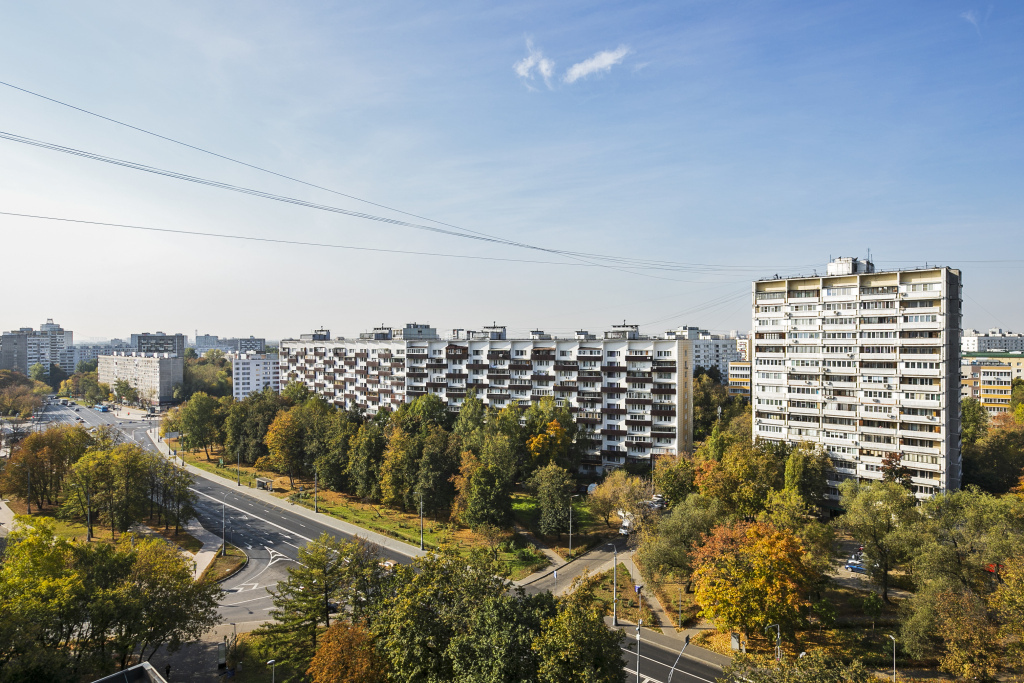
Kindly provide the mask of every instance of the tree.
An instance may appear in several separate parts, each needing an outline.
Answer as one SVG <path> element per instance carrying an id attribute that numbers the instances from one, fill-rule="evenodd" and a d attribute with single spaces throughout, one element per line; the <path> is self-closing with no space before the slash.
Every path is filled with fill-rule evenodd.
<path id="1" fill-rule="evenodd" d="M 88 680 L 108 671 L 113 657 L 123 668 L 133 652 L 149 659 L 164 644 L 173 653 L 183 641 L 195 639 L 217 622 L 217 603 L 222 593 L 215 582 L 193 580 L 190 565 L 175 549 L 162 541 L 125 538 L 117 545 L 72 542 L 56 536 L 51 520 L 33 519 L 10 534 L 5 560 L 0 566 L 0 633 L 0 670 L 4 680 Z"/>
<path id="2" fill-rule="evenodd" d="M 940 659 L 940 669 L 966 680 L 992 680 L 998 670 L 1003 648 L 999 640 L 997 627 L 988 617 L 987 605 L 978 595 L 943 590 L 936 599 L 937 633 L 945 645 L 945 650 Z"/>
<path id="3" fill-rule="evenodd" d="M 580 681 L 591 683 L 624 683 L 626 679 L 620 646 L 623 636 L 622 632 L 608 629 L 594 603 L 593 594 L 585 577 L 576 583 L 567 596 L 559 601 L 556 615 L 545 621 L 541 632 L 532 646 L 539 657 L 537 680 L 543 683 L 570 683 Z"/>
<path id="4" fill-rule="evenodd" d="M 313 683 L 384 683 L 387 679 L 387 664 L 376 652 L 370 634 L 360 625 L 337 621 L 322 636 L 320 645 L 312 659 L 307 672 Z"/>
<path id="5" fill-rule="evenodd" d="M 32 380 L 45 383 L 47 379 L 47 368 L 41 363 L 34 363 L 29 369 L 29 376 Z"/>
<path id="6" fill-rule="evenodd" d="M 278 660 L 292 664 L 300 671 L 308 669 L 316 651 L 320 634 L 330 626 L 330 616 L 333 610 L 332 601 L 336 602 L 339 612 L 347 606 L 357 619 L 380 577 L 379 556 L 376 547 L 362 541 L 341 541 L 325 533 L 299 549 L 297 567 L 288 567 L 288 578 L 279 582 L 276 588 L 270 590 L 275 605 L 269 616 L 275 620 L 258 628 L 254 633 L 266 641 Z"/>
<path id="7" fill-rule="evenodd" d="M 825 504 L 825 495 L 827 488 L 826 474 L 832 469 L 831 460 L 820 445 L 816 446 L 808 443 L 801 443 L 791 451 L 786 462 L 784 477 L 784 488 L 796 492 L 806 505 L 817 508 L 822 508 Z"/>
<path id="8" fill-rule="evenodd" d="M 877 593 L 872 592 L 864 597 L 862 604 L 862 610 L 863 614 L 871 619 L 872 623 L 872 630 L 874 630 L 876 620 L 882 613 L 885 605 Z"/>
<path id="9" fill-rule="evenodd" d="M 243 400 L 232 404 L 225 421 L 225 447 L 232 457 L 250 465 L 256 463 L 260 458 L 270 454 L 265 442 L 266 433 L 282 406 L 282 399 L 267 386 L 263 391 L 252 393 Z"/>
<path id="10" fill-rule="evenodd" d="M 530 480 L 529 485 L 535 492 L 540 515 L 538 525 L 540 533 L 547 536 L 556 534 L 560 537 L 563 532 L 569 530 L 569 514 L 570 496 L 574 487 L 573 477 L 567 471 L 554 463 L 549 464 L 536 470 Z"/>
<path id="11" fill-rule="evenodd" d="M 698 551 L 695 558 L 695 596 L 702 615 L 713 620 L 720 631 L 739 630 L 746 636 L 753 630 L 760 631 L 770 624 L 780 624 L 784 633 L 793 634 L 796 627 L 805 622 L 809 589 L 815 579 L 803 563 L 803 548 L 796 537 L 767 523 L 741 523 L 716 527 Z"/>
<path id="12" fill-rule="evenodd" d="M 716 460 L 710 450 L 697 450 L 695 482 L 698 490 L 703 495 L 717 498 L 725 504 L 729 512 L 741 517 L 753 517 L 765 509 L 770 491 L 784 488 L 785 470 L 791 449 L 785 444 L 776 444 L 760 440 L 752 444 L 748 435 L 745 439 L 729 433 L 713 434 L 706 444 L 722 452 L 720 460 Z"/>
<path id="13" fill-rule="evenodd" d="M 885 454 L 882 459 L 882 465 L 883 481 L 899 484 L 909 491 L 912 491 L 912 482 L 909 469 L 902 464 L 902 455 L 897 451 L 892 451 Z"/>
<path id="14" fill-rule="evenodd" d="M 667 503 L 671 507 L 681 502 L 691 493 L 695 491 L 694 478 L 695 473 L 692 459 L 683 454 L 658 457 L 654 465 L 653 478 L 655 490 L 665 496 Z"/>
<path id="15" fill-rule="evenodd" d="M 190 450 L 203 449 L 210 460 L 210 448 L 216 441 L 218 430 L 216 412 L 219 407 L 217 399 L 202 392 L 197 392 L 181 407 L 178 417 L 178 424 L 181 434 L 179 441 L 183 448 Z"/>
<path id="16" fill-rule="evenodd" d="M 962 446 L 967 447 L 972 446 L 988 431 L 989 415 L 987 409 L 976 399 L 969 397 L 963 397 L 960 402 L 961 412 L 961 430 Z"/>
<path id="17" fill-rule="evenodd" d="M 913 526 L 917 519 L 914 496 L 900 485 L 892 482 L 873 482 L 862 484 L 848 479 L 840 485 L 841 505 L 846 512 L 837 522 L 864 546 L 866 559 L 865 565 L 872 580 L 881 587 L 883 600 L 889 603 L 888 590 L 892 571 L 906 563 L 912 556 L 914 541 Z"/>
<path id="18" fill-rule="evenodd" d="M 552 420 L 546 427 L 545 431 L 527 441 L 527 449 L 531 455 L 531 468 L 540 468 L 552 463 L 567 463 L 570 444 L 569 435 L 557 420 Z"/>
<path id="19" fill-rule="evenodd" d="M 998 586 L 992 599 L 992 605 L 1002 621 L 1002 634 L 1016 644 L 1014 649 L 1019 652 L 1024 649 L 1022 645 L 1024 641 L 1024 554 L 1017 554 L 1014 558 L 1008 559 L 1003 571 L 1003 583 Z"/>
<path id="20" fill-rule="evenodd" d="M 75 374 L 83 374 L 96 372 L 98 368 L 98 359 L 92 359 L 86 360 L 79 361 L 75 368 Z"/>
<path id="21" fill-rule="evenodd" d="M 383 428 L 379 422 L 371 421 L 361 425 L 352 440 L 349 452 L 348 475 L 354 493 L 362 499 L 379 500 L 381 495 L 379 474 L 385 448 L 387 443 Z"/>
<path id="22" fill-rule="evenodd" d="M 269 450 L 270 457 L 280 464 L 289 477 L 289 486 L 294 488 L 293 477 L 302 471 L 304 429 L 295 407 L 284 411 L 279 412 L 267 432 L 265 442 Z"/>
<path id="23" fill-rule="evenodd" d="M 416 497 L 414 493 L 419 469 L 419 460 L 421 444 L 417 435 L 407 433 L 397 425 L 392 425 L 380 470 L 381 502 L 386 505 L 406 510 L 414 506 Z"/>
<path id="24" fill-rule="evenodd" d="M 988 431 L 971 446 L 963 448 L 963 486 L 975 485 L 986 491 L 998 494 L 1006 493 L 1024 473 L 1024 425 L 1018 424 L 1012 415 L 1004 413 L 994 418 Z"/>
<path id="25" fill-rule="evenodd" d="M 650 571 L 677 576 L 689 586 L 694 568 L 694 555 L 704 538 L 724 516 L 722 503 L 716 499 L 703 497 L 699 494 L 691 494 L 684 500 L 676 504 L 667 515 L 662 516 L 654 528 L 643 532 L 636 552 L 641 564 Z"/>

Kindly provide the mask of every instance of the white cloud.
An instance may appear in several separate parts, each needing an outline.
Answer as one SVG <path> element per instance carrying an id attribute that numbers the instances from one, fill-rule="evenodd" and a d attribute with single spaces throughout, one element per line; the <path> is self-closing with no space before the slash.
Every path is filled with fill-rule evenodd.
<path id="1" fill-rule="evenodd" d="M 540 74 L 548 88 L 551 88 L 551 78 L 554 72 L 554 62 L 548 58 L 544 57 L 542 52 L 534 47 L 532 40 L 527 39 L 526 43 L 528 55 L 521 60 L 515 63 L 513 67 L 518 76 L 526 80 L 532 80 L 534 76 L 534 71 Z"/>
<path id="2" fill-rule="evenodd" d="M 563 79 L 567 83 L 572 83 L 579 79 L 584 78 L 595 72 L 608 71 L 615 65 L 620 63 L 632 51 L 627 47 L 623 45 L 612 51 L 603 51 L 586 60 L 573 65 L 568 69 Z"/>
<path id="3" fill-rule="evenodd" d="M 970 11 L 962 12 L 959 16 L 972 25 L 979 34 L 980 36 L 980 29 L 978 15 L 972 10 L 968 10 Z"/>

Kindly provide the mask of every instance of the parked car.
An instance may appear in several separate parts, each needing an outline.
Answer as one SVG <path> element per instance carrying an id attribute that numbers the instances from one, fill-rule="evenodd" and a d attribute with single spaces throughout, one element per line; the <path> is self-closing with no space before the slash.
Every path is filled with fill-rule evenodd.
<path id="1" fill-rule="evenodd" d="M 858 563 L 856 564 L 850 563 L 845 564 L 845 568 L 849 571 L 857 573 L 862 573 L 866 574 L 868 572 L 863 565 Z"/>

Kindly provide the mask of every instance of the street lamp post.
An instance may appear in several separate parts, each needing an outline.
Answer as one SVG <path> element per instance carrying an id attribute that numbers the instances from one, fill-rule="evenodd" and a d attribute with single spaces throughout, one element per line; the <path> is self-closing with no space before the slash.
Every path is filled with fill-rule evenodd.
<path id="1" fill-rule="evenodd" d="M 236 468 L 237 478 L 237 486 L 240 486 L 240 455 L 241 449 L 239 448 L 237 452 L 237 464 Z"/>
<path id="2" fill-rule="evenodd" d="M 617 546 L 613 543 L 608 545 L 613 548 L 614 553 L 613 568 L 613 626 L 618 626 L 617 615 Z"/>
<path id="3" fill-rule="evenodd" d="M 775 628 L 777 633 L 776 642 L 776 655 L 777 661 L 781 661 L 781 632 L 779 624 L 775 624 L 765 627 L 766 634 L 770 629 Z"/>
<path id="4" fill-rule="evenodd" d="M 637 683 L 640 683 L 640 656 L 641 634 L 642 618 L 637 623 L 636 629 L 637 651 L 637 656 L 636 677 Z"/>
<path id="5" fill-rule="evenodd" d="M 891 635 L 887 636 L 892 640 L 893 644 L 893 676 L 892 681 L 895 683 L 896 679 L 896 646 L 897 640 Z"/>
<path id="6" fill-rule="evenodd" d="M 276 660 L 272 660 L 267 661 L 267 665 L 272 666 L 272 683 L 275 683 L 276 675 Z"/>
<path id="7" fill-rule="evenodd" d="M 683 652 L 690 642 L 690 636 L 686 634 L 683 646 L 679 652 L 670 672 L 666 683 L 671 683 L 672 677 L 680 659 Z"/>
<path id="8" fill-rule="evenodd" d="M 424 531 L 423 508 L 423 496 L 422 492 L 417 491 L 419 498 L 419 505 L 420 527 L 420 551 L 424 550 Z"/>
<path id="9" fill-rule="evenodd" d="M 314 467 L 314 512 L 318 514 L 318 472 Z"/>
<path id="10" fill-rule="evenodd" d="M 572 494 L 569 499 L 569 547 L 568 551 L 569 559 L 572 560 L 572 513 L 573 509 L 572 504 L 572 499 L 579 496 L 579 494 Z"/>

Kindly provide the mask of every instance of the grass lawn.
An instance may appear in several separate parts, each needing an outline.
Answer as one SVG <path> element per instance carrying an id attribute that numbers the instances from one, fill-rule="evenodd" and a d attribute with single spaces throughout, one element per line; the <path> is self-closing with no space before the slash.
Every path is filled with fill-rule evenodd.
<path id="1" fill-rule="evenodd" d="M 218 553 L 214 561 L 208 566 L 203 575 L 204 578 L 211 578 L 217 582 L 222 581 L 234 573 L 246 563 L 248 558 L 244 551 L 237 547 L 229 543 L 227 546 L 227 553 L 223 556 Z"/>
<path id="2" fill-rule="evenodd" d="M 418 511 L 405 512 L 361 501 L 353 496 L 333 491 L 319 489 L 318 494 L 319 512 L 418 547 L 420 536 L 420 523 Z M 313 480 L 296 476 L 291 489 L 288 477 L 268 472 L 257 471 L 253 467 L 243 465 L 240 469 L 226 461 L 224 467 L 219 467 L 219 459 L 224 455 L 220 447 L 211 450 L 210 460 L 204 452 L 184 452 L 185 460 L 194 466 L 232 481 L 236 481 L 240 472 L 243 485 L 255 487 L 256 477 L 271 479 L 275 496 L 310 509 L 314 509 Z M 508 532 L 495 542 L 499 545 L 499 561 L 505 565 L 512 580 L 520 579 L 548 566 L 548 560 L 543 554 L 532 549 L 522 540 Z M 488 540 L 470 530 L 444 521 L 448 516 L 446 511 L 442 511 L 436 520 L 428 515 L 424 520 L 424 548 L 435 549 L 444 541 L 453 543 L 464 552 L 475 547 L 490 547 Z M 172 439 L 171 449 L 178 445 Z"/>
<path id="3" fill-rule="evenodd" d="M 624 621 L 635 624 L 638 617 L 638 606 L 637 597 L 629 572 L 621 562 L 618 566 L 617 579 L 617 589 L 618 617 L 620 622 Z M 596 601 L 606 615 L 613 615 L 613 570 L 591 576 Z M 658 632 L 662 632 L 660 621 L 652 611 L 646 597 L 641 596 L 639 607 L 639 616 L 643 621 L 644 626 L 649 626 Z"/>
<path id="4" fill-rule="evenodd" d="M 584 499 L 573 502 L 573 526 L 575 530 L 572 537 L 572 557 L 577 557 L 616 533 L 616 518 L 610 520 L 613 525 L 609 526 L 590 512 L 589 507 Z M 568 533 L 560 536 L 542 536 L 539 532 L 540 511 L 533 495 L 519 492 L 513 494 L 513 513 L 516 523 L 530 531 L 564 559 L 570 560 Z"/>

